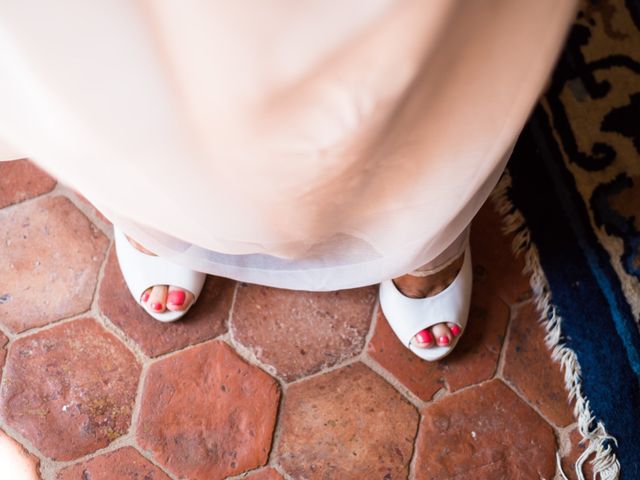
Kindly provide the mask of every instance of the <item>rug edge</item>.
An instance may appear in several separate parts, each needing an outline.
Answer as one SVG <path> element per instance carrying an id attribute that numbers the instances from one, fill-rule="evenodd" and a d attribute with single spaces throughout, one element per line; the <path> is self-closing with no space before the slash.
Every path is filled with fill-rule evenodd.
<path id="1" fill-rule="evenodd" d="M 545 342 L 553 360 L 559 363 L 564 374 L 564 381 L 570 403 L 575 402 L 573 414 L 577 421 L 580 434 L 587 447 L 577 460 L 575 466 L 576 474 L 579 480 L 584 480 L 583 464 L 592 454 L 596 455 L 590 462 L 593 468 L 595 478 L 603 480 L 617 480 L 620 476 L 620 465 L 610 444 L 612 442 L 617 445 L 617 440 L 606 432 L 604 424 L 600 421 L 596 422 L 588 400 L 582 391 L 581 369 L 575 352 L 562 343 L 561 326 L 562 320 L 551 300 L 551 291 L 542 268 L 537 248 L 531 239 L 531 234 L 523 214 L 515 206 L 509 196 L 509 191 L 512 185 L 511 176 L 507 167 L 490 195 L 490 199 L 496 212 L 500 215 L 502 222 L 502 230 L 504 234 L 516 233 L 511 246 L 515 256 L 524 255 L 525 265 L 523 273 L 530 275 L 530 284 L 533 290 L 535 306 L 540 314 L 539 320 L 545 329 Z M 566 478 L 560 464 L 560 456 L 558 451 L 557 456 L 558 469 L 562 477 Z"/>

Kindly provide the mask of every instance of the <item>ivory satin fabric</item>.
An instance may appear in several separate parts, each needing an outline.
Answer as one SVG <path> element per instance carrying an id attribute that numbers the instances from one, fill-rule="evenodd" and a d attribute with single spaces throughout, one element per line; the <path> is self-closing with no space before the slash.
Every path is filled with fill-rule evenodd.
<path id="1" fill-rule="evenodd" d="M 69 1 L 2 0 L 0 8 L 0 159 L 28 157 L 91 200 L 115 223 L 147 247 L 193 269 L 255 283 L 305 290 L 333 290 L 376 283 L 461 251 L 468 224 L 489 195 L 505 165 L 514 142 L 550 74 L 575 11 L 575 0 L 347 0 Z"/>

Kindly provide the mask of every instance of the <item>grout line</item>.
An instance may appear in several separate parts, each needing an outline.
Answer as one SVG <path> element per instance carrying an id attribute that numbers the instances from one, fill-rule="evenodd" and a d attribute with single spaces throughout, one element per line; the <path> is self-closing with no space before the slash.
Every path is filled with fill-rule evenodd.
<path id="1" fill-rule="evenodd" d="M 366 348 L 367 343 L 366 339 L 360 352 L 329 366 L 323 365 L 316 372 L 305 374 L 292 380 L 288 380 L 281 375 L 277 370 L 277 368 L 260 360 L 252 349 L 246 346 L 236 338 L 233 326 L 233 311 L 235 304 L 237 289 L 234 295 L 229 320 L 229 325 L 228 334 L 220 337 L 224 340 L 247 362 L 262 369 L 284 386 L 290 386 L 316 377 L 325 373 L 328 373 L 346 366 L 353 364 L 361 359 L 363 350 Z M 239 282 L 237 288 L 240 289 Z M 375 305 L 374 307 L 374 315 L 375 313 Z"/>
<path id="2" fill-rule="evenodd" d="M 322 375 L 328 373 L 335 371 L 361 361 L 360 355 L 355 355 L 344 360 L 343 361 L 333 365 L 326 366 L 317 371 L 284 383 L 289 387 L 313 379 Z"/>
<path id="3" fill-rule="evenodd" d="M 287 386 L 282 384 L 276 380 L 280 388 L 280 395 L 275 414 L 275 418 L 270 447 L 268 454 L 267 461 L 267 466 L 279 467 L 279 458 L 277 454 L 282 432 L 282 424 L 281 419 L 283 412 L 285 399 L 285 395 L 287 390 Z"/>
<path id="4" fill-rule="evenodd" d="M 241 480 L 245 479 L 251 474 L 260 472 L 262 470 L 267 469 L 271 466 L 267 465 L 261 465 L 256 467 L 252 469 L 246 470 L 238 474 L 224 477 L 224 480 Z"/>
<path id="5" fill-rule="evenodd" d="M 135 443 L 135 439 L 128 433 L 112 441 L 104 447 L 93 451 L 85 455 L 66 461 L 56 461 L 49 458 L 46 475 L 42 480 L 55 480 L 55 475 L 62 469 L 87 462 L 99 456 L 105 455 L 126 447 L 132 447 L 146 459 L 159 468 L 163 472 L 167 474 L 172 480 L 180 480 L 165 470 L 163 466 L 157 463 L 153 457 Z"/>
<path id="6" fill-rule="evenodd" d="M 227 333 L 222 336 L 228 345 L 243 359 L 248 363 L 259 368 L 275 379 L 279 384 L 284 384 L 285 380 L 281 376 L 275 367 L 260 360 L 252 349 L 246 346 L 236 339 L 233 324 L 233 316 L 237 297 L 241 282 L 236 282 L 228 317 L 227 329 Z"/>
<path id="7" fill-rule="evenodd" d="M 12 344 L 16 341 L 26 337 L 28 337 L 44 331 L 49 330 L 64 324 L 72 322 L 81 319 L 93 317 L 91 308 L 77 314 L 52 321 L 44 325 L 32 327 L 13 335 L 9 343 Z"/>
<path id="8" fill-rule="evenodd" d="M 516 394 L 521 401 L 522 401 L 533 410 L 554 430 L 556 429 L 555 423 L 550 419 L 542 412 L 538 406 L 534 405 L 534 403 L 525 397 L 523 392 L 520 392 L 518 388 L 505 378 L 498 379 L 503 383 Z"/>
<path id="9" fill-rule="evenodd" d="M 102 311 L 100 307 L 100 290 L 106 274 L 106 266 L 112 251 L 115 247 L 112 239 L 106 252 L 104 260 L 98 275 L 96 289 L 91 310 L 95 319 L 102 325 L 104 329 L 118 338 L 134 355 L 137 361 L 142 365 L 149 361 L 150 356 L 143 351 L 141 346 L 122 329 L 117 325 L 106 315 Z"/>
<path id="10" fill-rule="evenodd" d="M 503 300 L 504 303 L 508 305 L 519 309 L 523 308 L 528 304 L 535 304 L 535 300 L 533 296 L 532 297 L 522 300 L 520 300 L 510 304 L 507 300 Z M 530 274 L 529 277 L 530 279 Z"/>
<path id="11" fill-rule="evenodd" d="M 116 337 L 134 356 L 140 365 L 147 364 L 153 357 L 145 353 L 135 340 L 130 337 L 119 327 L 115 324 L 105 315 L 99 312 L 95 316 L 96 319 L 105 330 Z"/>
<path id="12" fill-rule="evenodd" d="M 397 391 L 402 398 L 415 408 L 418 417 L 418 421 L 414 435 L 411 444 L 412 449 L 409 462 L 407 465 L 407 479 L 413 479 L 415 476 L 415 464 L 418 454 L 417 444 L 423 419 L 422 409 L 426 403 L 415 395 L 394 376 L 370 357 L 363 352 L 359 360 L 376 373 L 388 384 Z"/>
<path id="13" fill-rule="evenodd" d="M 79 209 L 97 228 L 101 230 L 104 235 L 111 239 L 113 238 L 113 228 L 103 220 L 96 214 L 97 208 L 87 200 L 83 201 L 79 198 L 78 193 L 72 189 L 59 183 L 58 183 L 52 192 L 66 197 L 73 203 L 75 207 Z"/>
<path id="14" fill-rule="evenodd" d="M 419 409 L 418 413 L 419 417 L 415 435 L 412 442 L 412 452 L 410 460 L 408 466 L 408 471 L 407 480 L 414 480 L 416 476 L 416 468 L 417 459 L 419 454 L 418 443 L 420 436 L 420 430 L 421 430 L 424 417 L 423 413 Z"/>
<path id="15" fill-rule="evenodd" d="M 216 337 L 212 338 L 196 343 L 187 345 L 179 349 L 174 350 L 162 353 L 156 356 L 148 357 L 147 364 L 150 366 L 168 359 L 181 354 L 183 352 L 187 352 L 193 349 L 200 348 L 208 344 L 219 342 L 226 342 L 226 334 L 223 334 Z"/>
<path id="16" fill-rule="evenodd" d="M 514 320 L 520 311 L 521 306 L 508 305 L 509 311 L 509 318 L 505 329 L 504 338 L 502 343 L 500 352 L 498 358 L 496 369 L 494 373 L 494 378 L 504 379 L 503 374 L 504 370 L 504 366 L 506 363 L 506 353 L 508 349 L 509 344 L 509 340 L 513 326 Z"/>
<path id="17" fill-rule="evenodd" d="M 426 406 L 429 402 L 424 401 L 412 392 L 390 372 L 387 370 L 373 359 L 367 355 L 363 355 L 359 360 L 381 377 L 397 391 L 401 394 L 402 397 L 417 409 L 420 410 Z"/>
<path id="18" fill-rule="evenodd" d="M 126 436 L 129 444 L 138 450 L 141 455 L 158 468 L 173 480 L 179 480 L 176 476 L 156 460 L 151 451 L 144 448 L 137 442 L 138 425 L 144 392 L 146 386 L 148 373 L 154 362 L 149 359 L 142 366 L 139 378 L 139 383 L 135 398 L 130 421 L 129 429 Z"/>
<path id="19" fill-rule="evenodd" d="M 374 335 L 377 327 L 377 321 L 378 317 L 381 312 L 378 294 L 376 291 L 376 299 L 374 305 L 372 309 L 371 318 L 369 324 L 369 330 L 365 336 L 364 345 L 362 352 L 366 352 L 370 342 Z"/>
<path id="20" fill-rule="evenodd" d="M 103 279 L 105 275 L 106 266 L 112 249 L 114 249 L 113 239 L 108 238 L 108 244 L 103 255 L 103 258 L 96 277 L 96 281 L 91 304 L 90 309 L 95 313 L 100 311 L 99 305 L 100 289 Z"/>
<path id="21" fill-rule="evenodd" d="M 418 409 L 422 407 L 424 402 L 407 387 L 392 373 L 386 369 L 371 357 L 368 353 L 368 347 L 374 335 L 377 328 L 377 323 L 381 309 L 378 296 L 373 308 L 369 331 L 366 336 L 363 349 L 357 357 L 363 363 L 379 375 L 384 378 L 386 382 L 391 384 L 402 396 Z"/>
<path id="22" fill-rule="evenodd" d="M 130 437 L 134 442 L 137 436 L 137 427 L 142 407 L 143 394 L 145 390 L 148 372 L 151 366 L 149 363 L 141 364 L 141 370 L 139 376 L 138 384 L 136 389 L 136 393 L 134 397 L 133 406 L 131 413 L 129 428 L 126 435 Z"/>
<path id="23" fill-rule="evenodd" d="M 274 425 L 272 433 L 270 449 L 269 450 L 267 460 L 267 466 L 280 467 L 279 463 L 278 448 L 280 444 L 282 432 L 281 418 L 283 413 L 285 398 L 286 387 L 284 388 L 280 385 L 281 394 L 279 398 L 278 404 L 276 409 Z"/>
<path id="24" fill-rule="evenodd" d="M 1 323 L 0 324 L 0 334 L 2 334 L 10 340 L 16 335 L 12 332 Z"/>
<path id="25" fill-rule="evenodd" d="M 555 434 L 558 447 L 557 452 L 561 460 L 565 459 L 568 454 L 571 453 L 573 446 L 570 439 L 570 435 L 573 431 L 578 429 L 578 422 L 574 422 L 563 427 L 558 427 L 552 426 Z M 561 465 L 556 464 L 556 470 L 554 480 L 566 480 L 566 477 L 561 469 Z"/>
<path id="26" fill-rule="evenodd" d="M 131 447 L 135 448 L 138 453 L 153 465 L 155 466 L 168 477 L 172 480 L 181 480 L 181 478 L 177 476 L 167 469 L 155 459 L 151 453 L 141 447 L 135 442 Z M 147 478 L 145 475 L 145 479 Z"/>
<path id="27" fill-rule="evenodd" d="M 244 471 L 239 474 L 231 476 L 227 476 L 224 480 L 242 480 L 246 479 L 249 475 L 260 472 L 267 469 L 272 468 L 282 475 L 285 480 L 295 480 L 290 476 L 287 473 L 280 469 L 268 464 L 264 465 L 258 466 L 252 469 Z"/>
<path id="28" fill-rule="evenodd" d="M 291 476 L 279 465 L 274 465 L 273 467 L 276 471 L 282 475 L 285 480 L 296 480 Z"/>
<path id="29" fill-rule="evenodd" d="M 269 451 L 267 455 L 267 463 L 264 467 L 273 466 L 279 466 L 275 455 L 281 434 L 281 417 L 287 386 L 285 382 L 277 375 L 270 374 L 270 369 L 277 370 L 273 366 L 264 364 L 258 360 L 254 353 L 235 339 L 233 325 L 233 317 L 239 289 L 241 282 L 236 282 L 229 311 L 227 322 L 227 342 L 238 355 L 250 364 L 259 368 L 270 376 L 275 381 L 279 388 L 280 392 L 278 403 L 276 408 L 274 424 Z M 242 476 L 238 477 L 235 478 L 243 478 Z"/>
<path id="30" fill-rule="evenodd" d="M 506 362 L 506 352 L 508 349 L 508 345 L 511 332 L 513 328 L 513 321 L 520 312 L 521 308 L 534 302 L 530 300 L 522 303 L 516 307 L 510 307 L 510 316 L 502 348 L 499 359 L 498 366 L 495 377 L 500 380 L 512 390 L 516 393 L 518 397 L 534 410 L 540 417 L 554 429 L 560 428 L 537 407 L 534 402 L 528 399 L 523 392 L 520 391 L 508 378 L 504 376 L 504 366 Z M 536 326 L 543 327 L 538 324 Z M 571 408 L 571 404 L 567 405 Z"/>
<path id="31" fill-rule="evenodd" d="M 434 398 L 428 402 L 425 402 L 425 407 L 426 407 L 440 401 L 444 398 L 448 398 L 454 396 L 471 389 L 482 386 L 496 380 L 503 381 L 495 377 L 491 377 L 472 384 L 466 385 L 458 389 L 453 392 L 446 392 L 446 394 L 439 394 L 444 388 L 434 394 Z"/>
<path id="32" fill-rule="evenodd" d="M 101 230 L 103 234 L 109 238 L 112 238 L 111 228 L 95 214 L 95 207 L 91 204 L 87 204 L 81 201 L 73 190 L 63 185 L 58 181 L 53 189 L 42 194 L 34 196 L 4 207 L 0 211 L 10 213 L 15 210 L 24 205 L 28 205 L 48 198 L 65 197 L 79 210 L 86 216 L 88 220 Z"/>
<path id="33" fill-rule="evenodd" d="M 362 346 L 359 351 L 345 358 L 343 358 L 334 364 L 328 366 L 325 364 L 321 365 L 318 371 L 305 375 L 290 381 L 284 381 L 288 385 L 293 385 L 318 376 L 347 366 L 360 361 L 366 364 L 366 351 L 370 341 L 374 334 L 377 323 L 376 320 L 378 315 L 379 303 L 377 300 L 377 292 L 376 295 L 376 299 L 371 310 L 370 317 L 369 327 L 363 341 Z"/>
<path id="34" fill-rule="evenodd" d="M 39 199 L 52 197 L 60 194 L 55 192 L 59 192 L 58 186 L 61 184 L 56 179 L 56 184 L 50 191 L 20 200 L 14 203 L 5 206 L 0 208 L 0 212 L 10 212 L 13 210 L 18 208 L 23 205 L 35 202 Z"/>
<path id="35" fill-rule="evenodd" d="M 557 452 L 560 456 L 562 460 L 571 450 L 570 434 L 571 430 L 570 430 L 565 427 L 562 428 L 554 427 L 554 433 L 556 437 L 557 447 Z M 556 465 L 555 479 L 562 479 L 558 465 Z M 577 425 L 577 422 L 570 425 Z"/>
<path id="36" fill-rule="evenodd" d="M 378 301 L 376 301 L 372 322 L 372 326 L 369 333 L 366 338 L 365 347 L 359 356 L 360 361 L 384 378 L 386 382 L 390 384 L 407 400 L 418 409 L 422 409 L 427 405 L 449 394 L 449 391 L 444 387 L 435 392 L 430 400 L 422 400 L 419 396 L 415 394 L 401 381 L 391 372 L 380 364 L 368 354 L 367 348 L 375 333 L 377 326 L 377 321 L 379 317 L 378 313 L 380 306 Z"/>
<path id="37" fill-rule="evenodd" d="M 553 432 L 556 443 L 556 456 L 555 469 L 554 473 L 553 480 L 563 480 L 561 473 L 564 474 L 562 470 L 561 464 L 557 462 L 562 459 L 562 455 L 559 453 L 562 448 L 563 442 L 563 438 L 561 437 L 560 432 L 553 428 Z"/>

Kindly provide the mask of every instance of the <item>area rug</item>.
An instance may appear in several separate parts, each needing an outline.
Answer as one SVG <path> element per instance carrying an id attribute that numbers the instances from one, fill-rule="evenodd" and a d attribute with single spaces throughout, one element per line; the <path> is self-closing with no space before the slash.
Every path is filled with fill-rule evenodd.
<path id="1" fill-rule="evenodd" d="M 640 209 L 640 2 L 632 0 L 583 2 L 546 93 L 522 133 L 508 166 L 493 195 L 507 231 L 515 231 L 514 252 L 525 255 L 542 321 L 547 329 L 547 342 L 554 358 L 562 364 L 567 388 L 586 449 L 576 465 L 578 478 L 582 478 L 583 461 L 591 461 L 597 479 L 640 479 Z"/>

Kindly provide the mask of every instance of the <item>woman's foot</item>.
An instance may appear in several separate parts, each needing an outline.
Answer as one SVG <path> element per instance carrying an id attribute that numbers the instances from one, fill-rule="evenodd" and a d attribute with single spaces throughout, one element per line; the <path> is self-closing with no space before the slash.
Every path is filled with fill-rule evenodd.
<path id="1" fill-rule="evenodd" d="M 172 311 L 184 311 L 194 302 L 194 295 L 189 291 L 170 285 L 156 285 L 144 291 L 140 300 L 148 309 L 161 314 L 167 310 Z M 132 246 L 141 252 L 149 255 L 156 256 L 156 255 L 128 236 L 125 236 Z"/>
<path id="2" fill-rule="evenodd" d="M 464 256 L 464 252 L 453 262 L 441 271 L 424 277 L 420 277 L 407 274 L 393 279 L 396 288 L 404 295 L 411 298 L 423 298 L 435 295 L 445 289 L 451 284 L 458 274 L 463 264 Z M 459 336 L 462 332 L 459 326 L 452 323 L 440 323 L 419 332 L 411 339 L 411 344 L 420 348 L 431 348 L 437 345 L 442 346 L 448 346 L 455 337 Z"/>

